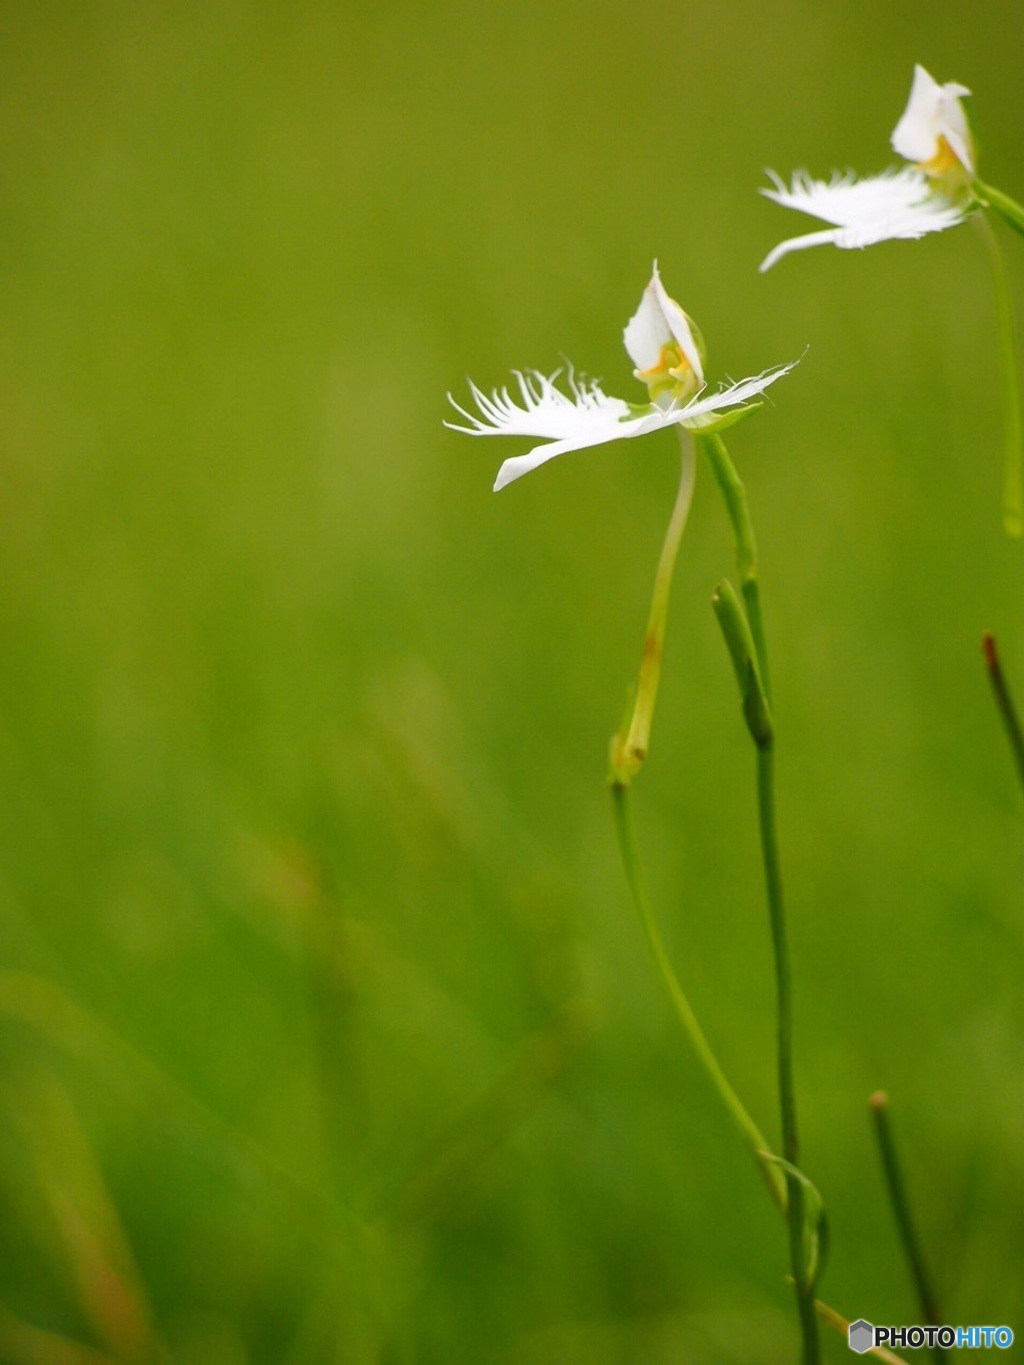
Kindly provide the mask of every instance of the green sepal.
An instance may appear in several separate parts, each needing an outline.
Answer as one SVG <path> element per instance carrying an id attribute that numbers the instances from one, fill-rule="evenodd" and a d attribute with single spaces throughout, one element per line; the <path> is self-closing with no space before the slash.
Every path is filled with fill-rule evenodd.
<path id="1" fill-rule="evenodd" d="M 680 422 L 680 425 L 702 436 L 716 434 L 734 425 L 762 407 L 763 402 L 753 402 L 733 408 L 726 412 L 705 414 Z"/>
<path id="2" fill-rule="evenodd" d="M 806 1174 L 797 1167 L 783 1158 L 768 1152 L 761 1152 L 762 1161 L 777 1164 L 791 1179 L 795 1180 L 802 1186 L 805 1196 L 803 1204 L 804 1224 L 804 1264 L 802 1269 L 803 1285 L 807 1292 L 812 1293 L 820 1279 L 826 1263 L 830 1244 L 829 1223 L 820 1192 Z"/>
<path id="3" fill-rule="evenodd" d="M 621 423 L 625 423 L 657 414 L 661 409 L 651 402 L 639 404 L 626 401 L 626 405 L 629 411 L 618 419 Z"/>
<path id="4" fill-rule="evenodd" d="M 699 435 L 714 435 L 734 425 L 763 406 L 763 402 L 753 402 L 733 408 L 726 412 L 702 414 L 679 422 L 679 425 Z M 627 403 L 628 413 L 619 418 L 620 422 L 624 423 L 651 416 L 666 411 L 651 403 L 641 404 Z"/>

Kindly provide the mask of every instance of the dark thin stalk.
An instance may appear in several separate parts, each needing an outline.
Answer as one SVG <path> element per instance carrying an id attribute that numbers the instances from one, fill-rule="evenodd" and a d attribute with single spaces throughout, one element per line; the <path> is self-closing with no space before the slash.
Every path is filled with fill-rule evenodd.
<path id="1" fill-rule="evenodd" d="M 890 1123 L 888 1094 L 879 1090 L 869 1098 L 869 1107 L 873 1121 L 890 1202 L 901 1242 L 913 1279 L 921 1311 L 926 1325 L 942 1325 L 943 1321 L 911 1215 L 906 1189 L 896 1150 Z M 950 1359 L 949 1353 L 936 1343 L 930 1349 L 933 1360 L 942 1365 Z"/>
<path id="2" fill-rule="evenodd" d="M 1022 790 L 1024 790 L 1024 736 L 1014 702 L 1009 692 L 999 657 L 995 638 L 989 631 L 982 635 L 982 652 L 995 700 L 1004 728 Z"/>

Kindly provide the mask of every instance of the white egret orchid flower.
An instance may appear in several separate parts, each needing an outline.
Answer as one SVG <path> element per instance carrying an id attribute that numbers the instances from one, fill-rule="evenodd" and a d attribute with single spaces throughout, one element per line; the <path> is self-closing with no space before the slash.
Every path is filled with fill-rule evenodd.
<path id="1" fill-rule="evenodd" d="M 523 455 L 504 460 L 494 485 L 495 492 L 558 455 L 679 425 L 706 432 L 726 426 L 756 405 L 749 403 L 794 366 L 781 365 L 708 394 L 704 377 L 702 346 L 693 323 L 664 289 L 656 265 L 635 314 L 625 328 L 624 342 L 637 378 L 647 384 L 650 401 L 639 406 L 606 394 L 597 381 L 577 377 L 570 368 L 565 379 L 566 392 L 558 386 L 559 371 L 549 377 L 536 370 L 517 371 L 514 394 L 506 387 L 487 395 L 470 382 L 470 390 L 479 414 L 467 411 L 449 395 L 449 400 L 468 425 L 446 421 L 451 429 L 475 436 L 511 435 L 542 438 L 546 442 Z"/>
<path id="2" fill-rule="evenodd" d="M 957 83 L 938 84 L 920 64 L 916 68 L 908 104 L 890 138 L 894 150 L 912 164 L 859 180 L 852 172 L 819 182 L 801 170 L 794 175 L 790 188 L 771 171 L 774 188 L 760 191 L 782 206 L 797 209 L 834 226 L 783 241 L 771 251 L 759 267 L 763 273 L 788 253 L 825 243 L 852 250 L 891 239 L 915 239 L 962 223 L 977 205 L 969 190 L 975 174 L 974 144 L 961 98 L 971 92 Z"/>

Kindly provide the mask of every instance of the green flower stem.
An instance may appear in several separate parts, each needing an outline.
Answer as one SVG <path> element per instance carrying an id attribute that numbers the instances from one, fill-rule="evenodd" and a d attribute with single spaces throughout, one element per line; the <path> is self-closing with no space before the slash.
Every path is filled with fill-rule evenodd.
<path id="1" fill-rule="evenodd" d="M 792 1052 L 792 988 L 775 811 L 774 760 L 774 739 L 757 746 L 757 778 L 760 834 L 775 964 L 777 1000 L 777 1063 L 784 1159 L 794 1167 L 799 1167 L 800 1153 Z M 800 1181 L 791 1175 L 788 1179 L 788 1223 L 791 1273 L 794 1279 L 798 1309 L 803 1337 L 803 1365 L 818 1365 L 819 1351 L 813 1281 L 809 1280 L 805 1270 L 804 1227 L 805 1192 Z"/>
<path id="2" fill-rule="evenodd" d="M 786 1183 L 776 1163 L 771 1160 L 768 1144 L 727 1079 L 714 1053 L 672 966 L 653 912 L 643 875 L 627 782 L 612 780 L 611 787 L 620 852 L 631 896 L 654 961 L 678 1018 L 704 1070 L 752 1153 L 773 1199 L 782 1211 L 787 1210 Z"/>
<path id="3" fill-rule="evenodd" d="M 793 1065 L 792 987 L 776 821 L 774 769 L 774 728 L 769 724 L 759 731 L 750 729 L 756 746 L 759 828 L 775 967 L 777 1003 L 777 1065 L 784 1160 L 799 1169 L 799 1141 Z M 766 644 L 760 605 L 756 544 L 748 507 L 746 491 L 719 435 L 698 438 L 721 491 L 733 530 L 740 585 L 756 655 L 756 679 L 763 690 L 766 702 L 770 702 Z M 805 1192 L 797 1176 L 790 1174 L 788 1180 L 787 1218 L 791 1267 L 801 1327 L 803 1365 L 817 1365 L 820 1359 L 813 1279 L 806 1273 L 804 1236 Z"/>
<path id="4" fill-rule="evenodd" d="M 726 446 L 719 435 L 698 436 L 700 446 L 711 467 L 715 479 L 723 498 L 733 531 L 740 588 L 757 654 L 757 663 L 766 697 L 770 700 L 771 695 L 765 639 L 759 593 L 757 547 L 748 507 L 746 490 L 730 458 Z"/>
<path id="5" fill-rule="evenodd" d="M 742 701 L 743 714 L 754 742 L 759 746 L 772 742 L 773 724 L 770 711 L 759 673 L 756 651 L 748 620 L 730 582 L 724 579 L 716 588 L 712 596 L 712 604 L 732 660 Z"/>
<path id="6" fill-rule="evenodd" d="M 681 463 L 679 487 L 658 564 L 633 708 L 628 723 L 612 741 L 611 767 L 613 779 L 628 782 L 639 770 L 647 757 L 651 727 L 663 662 L 665 632 L 671 586 L 679 547 L 688 517 L 694 490 L 696 463 L 693 439 L 690 433 L 678 427 L 681 449 Z"/>
<path id="7" fill-rule="evenodd" d="M 994 696 L 1015 764 L 1019 781 L 1024 790 L 1024 737 L 1016 708 L 1007 686 L 999 657 L 995 638 L 989 631 L 982 636 L 982 650 Z"/>
<path id="8" fill-rule="evenodd" d="M 982 207 L 994 209 L 1013 228 L 1024 236 L 1024 208 L 1009 196 L 994 187 L 985 184 L 976 178 L 971 186 L 974 197 Z"/>
<path id="9" fill-rule="evenodd" d="M 1024 534 L 1024 493 L 1022 489 L 1022 426 L 1019 358 L 1010 289 L 1005 264 L 996 236 L 986 215 L 977 213 L 973 218 L 985 242 L 991 267 L 999 330 L 1004 418 L 1004 474 L 1003 507 L 1004 524 L 1007 534 L 1017 538 Z"/>
<path id="10" fill-rule="evenodd" d="M 880 1090 L 869 1098 L 869 1108 L 873 1120 L 888 1193 L 900 1238 L 914 1282 L 923 1319 L 926 1324 L 941 1325 L 943 1321 L 912 1220 L 904 1181 L 895 1146 L 890 1123 L 888 1094 Z M 931 1349 L 932 1358 L 941 1365 L 950 1359 L 949 1352 L 935 1344 Z"/>

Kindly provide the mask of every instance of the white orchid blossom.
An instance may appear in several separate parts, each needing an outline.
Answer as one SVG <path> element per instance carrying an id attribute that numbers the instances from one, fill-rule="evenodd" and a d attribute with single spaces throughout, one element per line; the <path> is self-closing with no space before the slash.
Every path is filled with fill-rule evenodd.
<path id="1" fill-rule="evenodd" d="M 558 455 L 622 439 L 637 437 L 669 426 L 680 425 L 706 431 L 735 419 L 748 409 L 744 406 L 793 368 L 793 364 L 781 365 L 708 394 L 704 378 L 702 348 L 691 320 L 665 291 L 655 263 L 652 279 L 646 288 L 639 307 L 624 331 L 624 344 L 635 368 L 633 373 L 647 385 L 650 401 L 639 406 L 606 394 L 596 380 L 578 378 L 570 367 L 565 377 L 565 390 L 557 386 L 561 371 L 549 376 L 534 370 L 515 372 L 514 393 L 507 386 L 488 395 L 470 382 L 470 390 L 479 414 L 467 411 L 449 395 L 449 400 L 468 425 L 446 421 L 451 429 L 475 436 L 535 436 L 549 442 L 503 462 L 494 485 L 495 492 Z"/>
<path id="2" fill-rule="evenodd" d="M 919 63 L 915 68 L 911 92 L 906 109 L 891 136 L 891 145 L 898 154 L 936 179 L 944 180 L 957 166 L 971 178 L 976 170 L 973 139 L 966 114 L 960 101 L 972 92 L 954 81 L 940 86 Z"/>
<path id="3" fill-rule="evenodd" d="M 974 176 L 974 146 L 961 98 L 971 92 L 957 83 L 939 84 L 918 64 L 908 104 L 891 137 L 892 147 L 911 164 L 858 180 L 851 171 L 822 182 L 799 170 L 788 188 L 776 174 L 769 172 L 775 188 L 760 191 L 781 206 L 797 209 L 834 226 L 783 241 L 771 251 L 759 267 L 763 273 L 788 253 L 827 243 L 850 250 L 893 239 L 913 239 L 959 225 L 976 207 L 968 188 Z"/>

